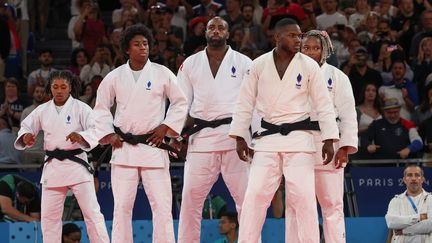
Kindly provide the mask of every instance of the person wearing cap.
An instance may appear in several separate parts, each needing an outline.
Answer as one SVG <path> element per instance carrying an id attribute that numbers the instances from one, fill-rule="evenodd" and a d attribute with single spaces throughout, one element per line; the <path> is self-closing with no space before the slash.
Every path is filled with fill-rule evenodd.
<path id="1" fill-rule="evenodd" d="M 186 40 L 184 43 L 183 48 L 184 53 L 185 53 L 187 57 L 199 51 L 203 50 L 206 44 L 206 42 L 205 31 L 207 22 L 206 18 L 202 17 L 196 17 L 189 21 L 189 29 L 191 34 Z"/>
<path id="2" fill-rule="evenodd" d="M 432 242 L 432 195 L 423 189 L 423 184 L 425 181 L 424 172 L 423 168 L 417 165 L 408 165 L 404 171 L 403 181 L 406 186 L 406 190 L 402 193 L 397 195 L 390 201 L 387 212 L 385 216 L 386 223 L 389 229 L 392 230 L 392 243 L 409 243 Z"/>
<path id="3" fill-rule="evenodd" d="M 417 131 L 416 126 L 411 121 L 403 119 L 400 115 L 401 105 L 395 97 L 384 100 L 383 111 L 384 118 L 372 122 L 368 129 L 367 134 L 369 144 L 367 149 L 370 154 L 374 154 L 374 158 L 379 159 L 405 159 L 411 157 L 415 157 L 417 152 L 419 152 L 423 147 L 423 142 Z"/>
<path id="4" fill-rule="evenodd" d="M 186 126 L 186 133 L 188 140 L 188 148 L 185 167 L 181 209 L 180 213 L 178 243 L 200 243 L 200 235 L 202 212 L 204 201 L 211 188 L 221 174 L 235 202 L 237 211 L 241 216 L 241 209 L 247 185 L 249 169 L 249 164 L 240 160 L 236 152 L 236 142 L 228 136 L 229 128 L 242 81 L 252 62 L 248 57 L 232 49 L 227 43 L 229 31 L 227 22 L 220 17 L 215 17 L 207 23 L 206 33 L 207 45 L 205 49 L 187 58 L 180 68 L 177 76 L 180 85 L 187 97 L 189 106 L 189 114 Z M 198 130 L 198 126 L 203 129 Z"/>
<path id="5" fill-rule="evenodd" d="M 359 97 L 361 92 L 366 84 L 371 82 L 376 84 L 377 88 L 381 86 L 383 82 L 382 78 L 379 72 L 374 69 L 370 68 L 367 64 L 368 58 L 368 50 L 363 46 L 359 46 L 354 49 L 354 53 L 346 64 L 341 66 L 341 68 L 348 76 L 350 80 L 354 95 L 356 103 L 358 106 Z"/>
<path id="6" fill-rule="evenodd" d="M 354 97 L 348 77 L 340 70 L 326 63 L 326 59 L 330 56 L 333 51 L 333 47 L 329 35 L 324 31 L 312 30 L 305 33 L 302 40 L 301 52 L 314 59 L 320 66 L 323 73 L 325 82 L 331 98 L 339 124 L 340 141 L 334 145 L 337 152 L 332 162 L 324 165 L 320 149 L 315 152 L 315 192 L 322 211 L 325 238 L 327 242 L 338 243 L 346 243 L 345 232 L 343 201 L 344 187 L 344 168 L 348 162 L 348 155 L 353 154 L 357 152 L 358 138 L 357 134 L 358 130 Z M 319 131 L 313 131 L 316 148 L 323 148 L 322 140 Z M 316 121 L 316 114 L 312 114 L 311 119 Z"/>

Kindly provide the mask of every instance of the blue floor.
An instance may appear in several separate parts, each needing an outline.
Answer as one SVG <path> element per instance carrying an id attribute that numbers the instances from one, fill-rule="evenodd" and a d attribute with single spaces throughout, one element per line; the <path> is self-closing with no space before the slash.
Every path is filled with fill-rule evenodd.
<path id="1" fill-rule="evenodd" d="M 362 217 L 358 218 L 346 218 L 346 231 L 347 243 L 376 243 L 385 242 L 388 231 L 385 224 L 384 218 L 380 217 Z M 4 243 L 8 242 L 13 243 L 42 242 L 41 237 L 40 223 L 0 223 L 0 242 Z M 262 239 L 263 243 L 284 243 L 284 219 L 267 219 L 264 226 L 262 234 Z M 138 220 L 133 222 L 134 243 L 151 243 L 152 222 L 148 220 Z M 212 243 L 220 237 L 218 230 L 218 220 L 203 220 L 202 224 L 201 243 Z M 74 222 L 79 225 L 83 232 L 82 243 L 89 243 L 87 236 L 84 223 L 81 221 Z M 110 234 L 112 221 L 106 221 L 108 231 Z M 177 232 L 178 220 L 174 221 L 175 232 Z"/>

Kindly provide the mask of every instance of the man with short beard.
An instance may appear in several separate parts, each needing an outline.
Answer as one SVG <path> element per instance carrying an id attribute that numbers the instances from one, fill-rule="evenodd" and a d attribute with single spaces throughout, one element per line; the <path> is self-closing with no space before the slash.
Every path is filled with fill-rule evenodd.
<path id="1" fill-rule="evenodd" d="M 23 163 L 38 163 L 43 164 L 44 160 L 45 153 L 43 147 L 43 130 L 36 136 L 36 141 L 34 145 L 23 152 Z M 37 84 L 33 92 L 33 104 L 29 106 L 24 109 L 21 115 L 21 122 L 37 107 L 44 102 L 45 94 L 45 87 Z"/>
<path id="2" fill-rule="evenodd" d="M 40 68 L 33 71 L 32 71 L 28 77 L 27 84 L 27 92 L 29 96 L 32 96 L 36 85 L 38 84 L 41 85 L 45 85 L 49 76 L 51 72 L 56 70 L 56 69 L 52 67 L 53 60 L 52 51 L 51 49 L 45 48 L 46 49 L 41 49 L 39 53 L 38 60 L 41 66 Z"/>
<path id="3" fill-rule="evenodd" d="M 406 185 L 406 191 L 394 197 L 390 202 L 387 213 L 385 216 L 386 222 L 389 229 L 393 230 L 392 241 L 394 243 L 401 243 L 432 242 L 432 210 L 432 198 L 431 194 L 425 191 L 422 186 L 425 180 L 423 169 L 417 165 L 409 165 L 405 168 L 403 180 Z"/>
<path id="4" fill-rule="evenodd" d="M 414 124 L 410 121 L 401 118 L 400 114 L 401 106 L 397 99 L 393 98 L 384 100 L 383 111 L 384 118 L 372 122 L 368 128 L 367 135 L 369 141 L 369 145 L 367 148 L 368 152 L 376 159 L 404 159 L 410 157 L 415 157 L 416 153 L 423 148 L 423 143 Z"/>
<path id="5" fill-rule="evenodd" d="M 231 49 L 226 42 L 229 36 L 228 23 L 220 17 L 215 17 L 208 22 L 206 31 L 207 47 L 203 50 L 187 58 L 179 69 L 178 76 L 178 82 L 187 97 L 189 106 L 189 114 L 183 139 L 188 139 L 188 151 L 186 159 L 180 216 L 178 243 L 200 243 L 200 235 L 202 212 L 204 201 L 211 188 L 221 174 L 236 204 L 236 208 L 240 216 L 241 207 L 247 185 L 249 167 L 248 163 L 240 161 L 236 152 L 236 141 L 228 136 L 232 116 L 243 78 L 248 71 L 251 63 L 250 59 L 244 55 Z"/>

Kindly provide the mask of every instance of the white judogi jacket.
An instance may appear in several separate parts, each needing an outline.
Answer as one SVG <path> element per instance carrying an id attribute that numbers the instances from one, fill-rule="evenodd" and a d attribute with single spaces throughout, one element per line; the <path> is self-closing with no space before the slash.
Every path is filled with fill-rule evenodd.
<path id="1" fill-rule="evenodd" d="M 417 209 L 417 213 L 408 198 L 405 191 L 404 193 L 395 196 L 390 202 L 385 218 L 389 229 L 402 229 L 403 235 L 393 235 L 392 242 L 397 243 L 427 243 L 432 242 L 432 196 L 429 192 L 424 191 L 416 197 L 412 197 L 412 199 L 415 204 Z M 427 214 L 428 219 L 420 221 L 420 214 L 424 213 Z"/>
<path id="2" fill-rule="evenodd" d="M 314 60 L 303 54 L 298 53 L 293 57 L 281 81 L 278 74 L 273 57 L 273 50 L 255 59 L 250 70 L 242 84 L 240 95 L 233 118 L 229 134 L 233 136 L 239 136 L 245 138 L 249 132 L 249 127 L 251 123 L 252 113 L 255 107 L 258 116 L 270 123 L 279 125 L 285 123 L 292 123 L 304 120 L 310 116 L 311 110 L 311 106 L 315 107 L 318 114 L 318 119 L 322 132 L 322 139 L 339 139 L 338 130 L 335 118 L 334 110 L 328 92 L 323 92 L 326 88 L 323 76 L 319 66 Z M 251 148 L 258 151 L 289 152 L 312 152 L 316 151 L 312 131 L 294 131 L 286 136 L 279 134 L 275 134 L 254 139 L 251 144 Z M 266 129 L 260 128 L 259 131 L 263 131 Z"/>
<path id="3" fill-rule="evenodd" d="M 197 118 L 208 121 L 232 117 L 242 81 L 252 62 L 248 57 L 238 52 L 233 50 L 229 47 L 217 72 L 216 77 L 213 77 L 210 67 L 206 50 L 201 51 L 187 58 L 179 69 L 178 76 L 179 84 L 187 97 L 189 106 L 189 113 L 191 117 Z M 205 128 L 189 138 L 189 144 L 188 151 L 201 152 L 231 150 L 236 148 L 236 141 L 228 136 L 229 128 L 229 123 L 215 128 Z"/>
<path id="4" fill-rule="evenodd" d="M 68 150 L 82 149 L 88 152 L 97 145 L 97 140 L 94 136 L 92 129 L 94 129 L 94 122 L 91 108 L 86 104 L 70 96 L 58 114 L 53 100 L 40 105 L 21 122 L 21 127 L 14 145 L 16 149 L 22 150 L 28 147 L 24 145 L 22 138 L 24 134 L 29 133 L 36 135 L 42 130 L 44 133 L 44 150 L 53 150 L 57 149 Z M 54 159 L 45 164 L 43 170 L 41 180 L 41 184 L 46 187 L 59 187 L 72 185 L 93 180 L 93 176 L 89 173 L 85 167 L 75 162 L 68 160 L 61 161 Z M 77 143 L 73 144 L 70 141 L 66 141 L 66 136 L 73 132 L 77 132 L 89 143 L 90 147 L 84 147 Z M 86 153 L 82 153 L 77 156 L 87 162 L 87 157 Z"/>
<path id="5" fill-rule="evenodd" d="M 168 126 L 177 133 L 181 132 L 187 113 L 187 104 L 185 96 L 178 86 L 175 75 L 166 67 L 152 62 L 148 60 L 141 72 L 139 79 L 135 82 L 129 62 L 117 68 L 108 74 L 103 80 L 98 88 L 97 95 L 96 104 L 94 108 L 94 112 L 96 127 L 95 131 L 97 139 L 100 140 L 109 134 L 114 133 L 114 126 L 119 127 L 123 133 L 130 133 L 134 135 L 138 135 L 147 134 L 162 123 Z M 156 167 L 161 168 L 167 166 L 169 162 L 167 151 L 156 148 L 143 144 L 132 145 L 125 142 L 121 148 L 113 150 L 113 154 L 110 163 L 122 165 L 146 167 Z M 109 109 L 113 106 L 115 100 L 117 104 L 114 119 Z M 170 102 L 169 110 L 166 113 L 165 111 L 168 98 Z M 176 134 L 166 134 L 173 137 Z"/>
<path id="6" fill-rule="evenodd" d="M 348 153 L 352 154 L 357 152 L 358 140 L 358 131 L 357 114 L 355 108 L 355 102 L 351 85 L 348 76 L 343 73 L 342 71 L 331 65 L 324 63 L 321 67 L 326 85 L 330 95 L 336 117 L 340 120 L 339 124 L 340 139 L 335 149 L 335 153 L 339 147 L 349 146 Z M 317 144 L 321 143 L 321 138 L 318 134 L 315 138 Z M 315 111 L 313 111 L 311 117 L 312 120 L 317 120 Z M 319 132 L 313 132 L 315 133 L 319 134 Z"/>

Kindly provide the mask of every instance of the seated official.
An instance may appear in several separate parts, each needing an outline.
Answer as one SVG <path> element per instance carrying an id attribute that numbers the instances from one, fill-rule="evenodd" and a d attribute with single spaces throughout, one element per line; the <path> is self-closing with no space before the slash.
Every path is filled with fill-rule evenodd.
<path id="1" fill-rule="evenodd" d="M 41 216 L 40 212 L 41 212 L 40 200 L 39 199 L 36 187 L 33 183 L 20 176 L 16 175 L 9 174 L 0 178 L 0 221 L 23 221 L 27 222 L 32 221 L 39 221 Z"/>

